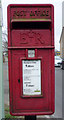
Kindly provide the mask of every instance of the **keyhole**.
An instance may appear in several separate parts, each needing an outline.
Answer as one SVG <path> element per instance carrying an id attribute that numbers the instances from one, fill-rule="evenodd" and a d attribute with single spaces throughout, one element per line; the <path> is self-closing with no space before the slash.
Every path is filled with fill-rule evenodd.
<path id="1" fill-rule="evenodd" d="M 20 79 L 18 79 L 18 83 L 20 83 Z"/>

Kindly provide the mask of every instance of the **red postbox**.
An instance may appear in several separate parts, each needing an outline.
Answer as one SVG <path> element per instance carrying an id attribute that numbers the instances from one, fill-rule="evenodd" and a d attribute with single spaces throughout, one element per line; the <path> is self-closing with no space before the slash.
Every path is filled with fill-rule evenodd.
<path id="1" fill-rule="evenodd" d="M 10 100 L 10 113 L 13 115 L 49 115 L 54 113 L 55 99 L 55 84 L 54 79 L 55 81 L 54 70 L 54 9 L 53 5 L 49 4 L 45 4 L 37 5 L 33 4 L 29 5 L 19 5 L 15 4 L 17 5 L 9 5 L 7 10 L 8 12 L 8 55 L 9 75 L 9 80 Z"/>

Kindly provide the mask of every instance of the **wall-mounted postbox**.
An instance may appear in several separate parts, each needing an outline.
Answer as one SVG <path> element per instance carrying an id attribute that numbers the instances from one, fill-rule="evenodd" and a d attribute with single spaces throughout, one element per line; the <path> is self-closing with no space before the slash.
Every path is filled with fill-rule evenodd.
<path id="1" fill-rule="evenodd" d="M 19 5 L 15 4 L 17 5 L 9 5 L 8 8 L 8 55 L 9 75 L 9 80 L 10 100 L 10 113 L 13 115 L 43 115 L 47 114 L 48 115 L 54 113 L 54 108 L 55 104 L 54 101 L 55 97 L 54 88 L 54 78 L 55 80 L 54 73 L 54 9 L 53 5 L 48 4 L 34 5 Z"/>

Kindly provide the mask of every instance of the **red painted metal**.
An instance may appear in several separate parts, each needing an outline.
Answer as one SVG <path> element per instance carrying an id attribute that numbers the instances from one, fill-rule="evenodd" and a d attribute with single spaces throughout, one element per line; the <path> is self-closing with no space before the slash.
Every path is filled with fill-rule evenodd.
<path id="1" fill-rule="evenodd" d="M 33 4 L 23 5 L 15 5 L 11 4 L 13 5 L 9 5 L 7 10 L 8 14 L 8 56 L 9 74 L 9 80 L 10 106 L 10 113 L 13 115 L 18 115 L 16 116 L 23 115 L 50 115 L 54 113 L 55 105 L 55 85 L 54 60 L 54 9 L 53 5 L 49 4 L 45 4 L 37 5 Z M 41 60 L 41 85 L 42 97 L 41 95 L 29 96 L 23 96 L 23 76 L 22 65 L 22 61 L 23 59 L 28 60 Z M 35 50 L 35 57 L 31 58 L 28 57 L 28 50 Z"/>

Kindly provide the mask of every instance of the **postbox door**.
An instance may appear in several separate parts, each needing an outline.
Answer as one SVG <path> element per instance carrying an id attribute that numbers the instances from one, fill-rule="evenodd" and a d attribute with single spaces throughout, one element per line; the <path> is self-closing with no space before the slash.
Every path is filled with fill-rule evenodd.
<path id="1" fill-rule="evenodd" d="M 37 50 L 37 54 L 38 56 L 33 59 L 34 58 L 27 59 L 26 56 L 26 50 L 22 49 L 24 50 L 18 50 L 12 51 L 12 66 L 11 64 L 12 70 L 12 82 L 11 87 L 13 91 L 12 93 L 13 97 L 12 101 L 11 101 L 13 105 L 14 110 L 13 112 L 17 113 L 17 112 L 21 113 L 28 112 L 44 112 L 51 111 L 52 114 L 53 108 L 54 108 L 52 103 L 55 101 L 53 99 L 54 93 L 52 93 L 54 84 L 53 79 L 54 79 L 52 74 L 53 70 L 52 67 L 53 63 L 52 56 L 53 58 L 52 51 L 48 49 L 47 50 L 43 49 L 44 50 L 40 49 Z M 26 75 L 23 72 L 23 60 L 24 62 L 26 59 L 26 63 L 28 61 L 34 62 L 32 61 L 36 62 L 38 59 L 38 63 L 40 62 L 39 68 L 40 70 L 40 76 L 39 83 L 40 81 L 38 88 L 40 85 L 40 91 L 39 95 L 37 91 L 36 91 L 37 93 L 33 95 L 30 91 L 31 90 L 32 90 L 33 85 L 38 85 L 38 83 L 37 84 L 33 82 L 34 83 L 29 83 L 31 80 L 31 78 L 30 76 L 30 80 L 26 81 L 24 81 L 24 82 L 28 82 L 26 84 L 24 83 L 26 85 L 28 83 L 27 90 L 26 87 L 25 88 L 27 91 L 28 89 L 30 94 L 27 94 L 26 90 L 24 94 L 23 93 L 23 89 L 24 91 L 23 84 L 23 76 Z M 37 76 L 39 75 L 35 74 L 38 75 L 36 76 L 37 80 L 35 80 L 35 76 L 34 78 L 32 78 L 33 79 L 38 82 L 38 78 Z M 30 67 L 30 70 L 34 69 L 32 68 Z M 25 70 L 27 71 L 29 69 L 24 69 Z M 24 76 L 26 77 L 28 77 L 28 75 Z M 30 88 L 29 85 L 32 85 Z M 32 75 L 31 72 L 30 75 Z M 31 65 L 30 63 L 29 65 Z M 35 69 L 37 68 L 33 68 Z M 25 78 L 27 79 L 29 78 Z M 52 78 L 52 82 L 51 80 Z M 28 63 L 27 64 L 28 66 Z"/>

